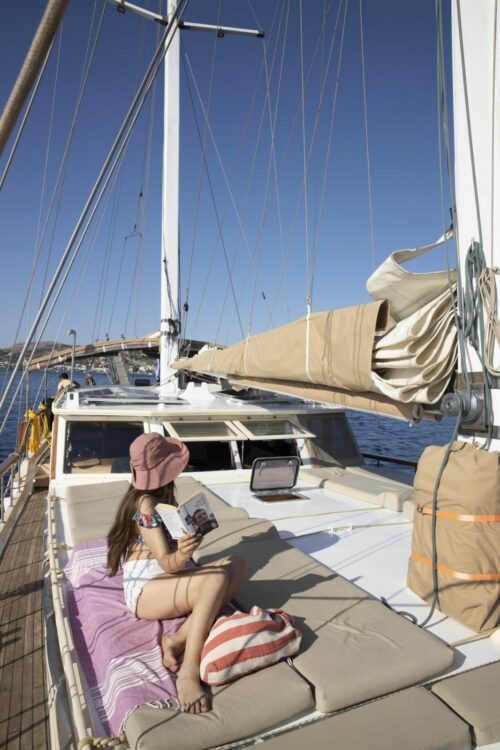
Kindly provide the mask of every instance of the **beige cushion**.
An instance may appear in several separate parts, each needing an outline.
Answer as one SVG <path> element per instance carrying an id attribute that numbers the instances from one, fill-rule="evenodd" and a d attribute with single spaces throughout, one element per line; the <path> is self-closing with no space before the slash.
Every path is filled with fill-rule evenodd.
<path id="1" fill-rule="evenodd" d="M 123 497 L 129 486 L 128 480 L 122 480 L 83 485 L 74 485 L 61 488 L 62 501 L 66 504 L 74 543 L 82 542 L 105 537 L 108 533 L 114 521 L 116 512 Z"/>
<path id="2" fill-rule="evenodd" d="M 344 468 L 333 467 L 329 468 L 308 468 L 301 471 L 301 476 L 305 478 L 309 477 L 322 480 L 320 485 L 335 492 L 348 495 L 357 499 L 396 511 L 400 512 L 405 502 L 414 500 L 415 494 L 413 487 L 383 476 L 379 476 L 361 467 L 350 467 Z"/>
<path id="3" fill-rule="evenodd" d="M 475 742 L 478 746 L 500 741 L 500 660 L 442 680 L 432 685 L 432 691 L 471 726 Z"/>
<path id="4" fill-rule="evenodd" d="M 112 525 L 120 502 L 130 485 L 127 478 L 113 481 L 62 487 L 60 491 L 62 501 L 66 503 L 74 543 L 82 542 L 107 536 Z M 210 490 L 201 483 L 189 476 L 181 476 L 176 481 L 176 490 L 179 501 L 184 499 L 199 489 L 204 489 L 210 504 L 219 521 L 248 518 L 248 514 L 242 509 L 236 509 L 229 506 Z"/>
<path id="5" fill-rule="evenodd" d="M 274 540 L 279 541 L 279 535 L 274 525 L 265 519 L 246 518 L 222 520 L 219 528 L 212 530 L 204 537 L 200 546 L 193 556 L 194 560 L 200 564 L 214 560 L 228 554 L 237 554 L 246 558 L 252 555 L 250 549 L 257 540 Z"/>
<path id="6" fill-rule="evenodd" d="M 316 707 L 323 712 L 338 710 L 427 680 L 449 668 L 453 662 L 453 652 L 440 640 L 393 612 L 361 589 L 280 539 L 272 539 L 226 548 L 225 552 L 243 555 L 249 563 L 249 580 L 242 585 L 236 595 L 239 604 L 246 609 L 256 604 L 265 608 L 271 607 L 282 608 L 294 617 L 296 625 L 304 633 L 301 654 L 294 659 L 294 667 L 315 687 Z M 208 562 L 212 557 L 206 553 L 200 555 L 200 562 Z"/>
<path id="7" fill-rule="evenodd" d="M 213 689 L 213 709 L 206 714 L 194 715 L 142 706 L 133 711 L 125 722 L 125 731 L 130 747 L 142 750 L 202 750 L 227 743 L 272 729 L 307 713 L 315 707 L 309 686 L 284 662 L 245 677 L 230 684 Z"/>
<path id="8" fill-rule="evenodd" d="M 381 699 L 276 737 L 264 743 L 264 750 L 342 750 L 471 750 L 471 741 L 468 726 L 423 688 L 418 687 L 388 696 Z"/>

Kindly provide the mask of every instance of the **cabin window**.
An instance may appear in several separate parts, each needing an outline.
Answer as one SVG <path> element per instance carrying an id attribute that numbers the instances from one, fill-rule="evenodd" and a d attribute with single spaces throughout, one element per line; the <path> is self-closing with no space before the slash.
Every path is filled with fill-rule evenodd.
<path id="1" fill-rule="evenodd" d="M 313 439 L 308 440 L 308 446 L 310 454 L 316 464 L 321 465 L 334 465 L 339 463 L 343 465 L 363 465 L 364 460 L 345 414 L 341 412 L 326 414 L 302 414 L 298 417 L 301 424 L 316 435 Z"/>
<path id="2" fill-rule="evenodd" d="M 129 454 L 129 447 L 133 440 L 144 432 L 143 422 L 81 421 L 83 422 L 69 422 L 67 426 L 64 468 L 65 473 L 130 473 Z"/>
<path id="3" fill-rule="evenodd" d="M 230 442 L 241 436 L 239 432 L 234 428 L 230 422 L 219 419 L 210 419 L 206 420 L 176 420 L 163 423 L 169 435 L 184 441 L 189 449 L 190 457 L 186 471 L 208 471 L 229 470 L 235 468 Z"/>
<path id="4" fill-rule="evenodd" d="M 270 440 L 252 440 L 238 441 L 238 446 L 242 467 L 245 469 L 251 468 L 255 459 L 260 458 L 291 456 L 296 456 L 300 458 L 298 447 L 295 439 L 274 439 Z"/>
<path id="5" fill-rule="evenodd" d="M 200 471 L 205 472 L 223 470 L 230 470 L 235 468 L 233 456 L 230 443 L 227 441 L 192 441 L 187 443 L 190 454 L 189 462 L 185 471 Z"/>

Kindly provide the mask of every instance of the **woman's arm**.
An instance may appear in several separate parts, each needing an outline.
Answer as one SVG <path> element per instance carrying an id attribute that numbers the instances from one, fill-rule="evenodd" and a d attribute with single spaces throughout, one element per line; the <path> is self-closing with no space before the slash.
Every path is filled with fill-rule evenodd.
<path id="1" fill-rule="evenodd" d="M 191 559 L 192 555 L 201 542 L 201 535 L 190 534 L 183 536 L 178 542 L 177 550 L 170 552 L 165 534 L 161 526 L 157 526 L 149 528 L 141 525 L 141 535 L 153 556 L 166 573 L 174 574 L 180 571 L 184 566 L 187 561 Z M 153 500 L 150 496 L 143 496 L 138 505 L 138 512 L 152 516 L 156 513 Z"/>

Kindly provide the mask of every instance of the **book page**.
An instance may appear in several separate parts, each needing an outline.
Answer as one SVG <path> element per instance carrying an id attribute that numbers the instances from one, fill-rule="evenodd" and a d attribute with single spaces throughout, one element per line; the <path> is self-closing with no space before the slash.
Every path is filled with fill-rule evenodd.
<path id="1" fill-rule="evenodd" d="M 178 509 L 174 506 L 163 503 L 160 503 L 155 506 L 156 511 L 158 512 L 171 535 L 173 539 L 179 539 L 187 533 L 190 533 L 188 529 L 185 525 L 182 517 Z"/>
<path id="2" fill-rule="evenodd" d="M 184 523 L 191 533 L 195 533 L 205 535 L 219 526 L 214 514 L 211 509 L 206 496 L 201 490 L 191 497 L 182 504 L 179 509 L 179 513 L 182 517 Z"/>

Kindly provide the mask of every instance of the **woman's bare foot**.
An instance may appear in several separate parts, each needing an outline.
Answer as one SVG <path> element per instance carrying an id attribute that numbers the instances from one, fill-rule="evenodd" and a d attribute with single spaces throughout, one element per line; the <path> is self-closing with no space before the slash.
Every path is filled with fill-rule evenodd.
<path id="1" fill-rule="evenodd" d="M 174 673 L 178 671 L 180 666 L 179 659 L 184 651 L 186 640 L 184 636 L 178 632 L 171 635 L 163 635 L 161 642 L 161 646 L 163 654 L 163 663 L 165 667 Z"/>
<path id="2" fill-rule="evenodd" d="M 180 672 L 176 683 L 179 703 L 183 711 L 196 714 L 200 713 L 204 713 L 210 710 L 208 697 L 203 688 L 200 681 L 197 670 L 183 669 Z"/>

